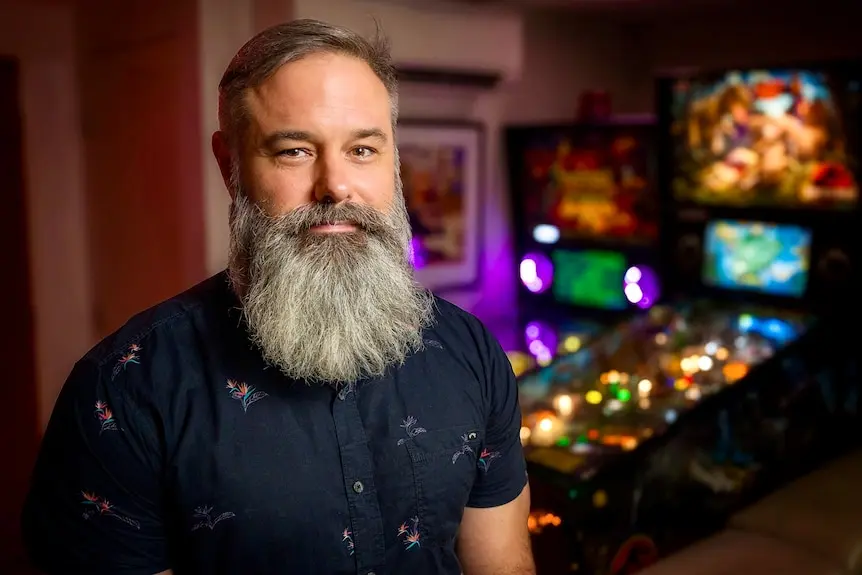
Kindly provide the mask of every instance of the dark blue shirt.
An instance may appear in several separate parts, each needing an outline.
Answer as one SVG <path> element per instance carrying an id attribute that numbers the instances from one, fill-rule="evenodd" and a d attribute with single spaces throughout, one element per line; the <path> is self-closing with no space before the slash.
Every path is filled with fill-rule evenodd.
<path id="1" fill-rule="evenodd" d="M 340 389 L 291 381 L 274 368 L 267 367 L 249 340 L 236 300 L 223 273 L 181 295 L 139 315 L 88 353 L 74 368 L 59 397 L 43 442 L 24 514 L 24 535 L 34 564 L 47 573 L 151 575 L 170 568 L 176 573 L 285 574 L 460 574 L 454 543 L 464 508 L 498 506 L 515 499 L 526 484 L 525 464 L 519 438 L 520 418 L 516 385 L 506 355 L 478 320 L 444 300 L 437 300 L 436 324 L 424 334 L 426 348 L 380 379 L 360 381 Z"/>

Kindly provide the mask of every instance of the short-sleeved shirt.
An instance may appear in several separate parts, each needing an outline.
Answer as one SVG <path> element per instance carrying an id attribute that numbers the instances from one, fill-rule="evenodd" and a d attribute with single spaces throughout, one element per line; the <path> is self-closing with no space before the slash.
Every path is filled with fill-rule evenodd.
<path id="1" fill-rule="evenodd" d="M 160 572 L 226 574 L 310 573 L 371 575 L 461 573 L 454 545 L 464 508 L 500 506 L 518 497 L 527 481 L 519 434 L 521 421 L 515 380 L 505 353 L 477 319 L 442 299 L 436 301 L 435 324 L 424 332 L 425 347 L 385 375 L 336 388 L 293 381 L 265 363 L 251 341 L 225 274 L 219 274 L 185 293 L 137 316 L 90 351 L 75 366 L 58 399 L 44 439 L 24 513 L 24 536 L 33 562 L 46 573 L 150 575 Z"/>

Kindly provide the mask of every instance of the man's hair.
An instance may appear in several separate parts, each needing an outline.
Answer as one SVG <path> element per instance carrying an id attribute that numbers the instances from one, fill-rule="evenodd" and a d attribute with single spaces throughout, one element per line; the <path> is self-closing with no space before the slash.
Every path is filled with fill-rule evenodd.
<path id="1" fill-rule="evenodd" d="M 299 19 L 271 27 L 261 32 L 248 41 L 238 52 L 228 66 L 219 84 L 219 129 L 226 134 L 232 146 L 237 146 L 246 120 L 246 92 L 263 84 L 284 65 L 317 53 L 333 53 L 355 57 L 365 62 L 383 83 L 390 97 L 393 128 L 397 122 L 398 108 L 398 86 L 396 72 L 391 59 L 389 44 L 378 26 L 374 37 L 370 40 L 346 28 L 311 19 Z"/>

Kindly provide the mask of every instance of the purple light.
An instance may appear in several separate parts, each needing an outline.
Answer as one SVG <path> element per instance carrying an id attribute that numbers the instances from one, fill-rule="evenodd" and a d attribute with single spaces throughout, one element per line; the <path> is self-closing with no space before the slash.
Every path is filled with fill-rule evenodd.
<path id="1" fill-rule="evenodd" d="M 558 335 L 556 331 L 553 327 L 546 323 L 538 321 L 530 321 L 525 328 L 525 337 L 527 348 L 536 359 L 546 358 L 550 359 L 556 352 L 558 341 Z"/>
<path id="2" fill-rule="evenodd" d="M 413 264 L 414 268 L 419 269 L 423 268 L 427 264 L 425 250 L 420 238 L 414 236 L 411 240 L 410 247 L 410 257 Z"/>
<path id="3" fill-rule="evenodd" d="M 534 293 L 541 293 L 545 291 L 552 285 L 553 277 L 553 265 L 547 256 L 541 253 L 531 253 L 524 256 L 521 261 L 519 271 L 520 279 L 527 289 Z"/>
<path id="4" fill-rule="evenodd" d="M 633 266 L 628 269 L 624 277 L 624 292 L 628 301 L 642 309 L 647 309 L 654 305 L 660 295 L 660 289 L 657 275 L 650 267 L 643 265 L 638 266 Z"/>

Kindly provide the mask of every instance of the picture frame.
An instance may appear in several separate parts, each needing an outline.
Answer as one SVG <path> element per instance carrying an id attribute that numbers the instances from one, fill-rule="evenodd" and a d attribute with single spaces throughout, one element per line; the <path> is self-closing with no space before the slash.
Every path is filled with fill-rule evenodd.
<path id="1" fill-rule="evenodd" d="M 413 236 L 411 248 L 417 281 L 430 290 L 436 292 L 474 287 L 479 281 L 482 228 L 482 197 L 484 193 L 484 126 L 474 122 L 413 119 L 400 120 L 395 131 L 400 154 L 402 183 Z"/>

